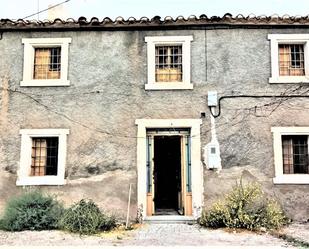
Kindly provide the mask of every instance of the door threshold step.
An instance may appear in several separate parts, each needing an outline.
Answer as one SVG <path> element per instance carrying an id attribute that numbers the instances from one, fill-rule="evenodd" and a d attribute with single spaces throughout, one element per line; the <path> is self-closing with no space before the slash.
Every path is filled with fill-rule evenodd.
<path id="1" fill-rule="evenodd" d="M 196 219 L 192 216 L 171 215 L 155 215 L 153 216 L 148 216 L 144 218 L 144 221 L 147 223 L 158 223 L 162 224 L 167 223 L 171 223 L 190 224 L 194 224 L 196 223 Z"/>

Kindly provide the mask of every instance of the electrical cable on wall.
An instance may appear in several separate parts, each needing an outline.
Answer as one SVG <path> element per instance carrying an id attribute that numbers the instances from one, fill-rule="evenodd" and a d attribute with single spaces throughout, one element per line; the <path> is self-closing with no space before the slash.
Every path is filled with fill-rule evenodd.
<path id="1" fill-rule="evenodd" d="M 294 94 L 294 95 L 256 95 L 231 95 L 221 96 L 218 100 L 218 113 L 216 114 L 213 113 L 211 107 L 209 107 L 210 112 L 213 117 L 216 118 L 220 116 L 221 114 L 221 101 L 224 99 L 242 98 L 253 98 L 257 99 L 266 98 L 289 98 L 287 99 L 296 98 L 309 98 L 309 95 L 298 95 Z"/>
<path id="2" fill-rule="evenodd" d="M 13 93 L 21 94 L 35 102 L 37 104 L 43 107 L 47 110 L 66 119 L 71 122 L 93 131 L 98 132 L 105 135 L 114 137 L 133 138 L 142 138 L 140 137 L 106 131 L 99 128 L 91 127 L 87 125 L 80 121 L 74 119 L 66 114 L 59 111 L 53 109 L 33 96 L 52 96 L 54 95 L 42 94 L 35 94 L 29 93 L 15 89 L 6 88 L 0 87 L 0 91 L 1 90 L 7 91 Z M 211 115 L 215 118 L 219 117 L 221 114 L 221 102 L 223 99 L 242 98 L 276 98 L 281 99 L 304 98 L 309 98 L 309 95 L 306 95 L 303 93 L 299 95 L 293 94 L 294 95 L 289 94 L 285 95 L 283 92 L 279 95 L 229 95 L 223 96 L 218 99 L 218 103 L 219 111 L 215 115 L 211 109 L 210 110 Z M 62 94 L 65 95 L 71 95 L 100 94 L 104 92 L 96 90 L 94 91 L 85 92 L 76 94 L 77 93 Z M 298 90 L 303 86 L 301 86 L 291 91 L 294 92 Z M 196 138 L 196 135 L 193 134 L 189 137 Z M 124 94 L 128 96 L 132 94 Z M 118 95 L 120 93 L 114 93 Z M 199 139 L 199 135 L 197 138 Z"/>

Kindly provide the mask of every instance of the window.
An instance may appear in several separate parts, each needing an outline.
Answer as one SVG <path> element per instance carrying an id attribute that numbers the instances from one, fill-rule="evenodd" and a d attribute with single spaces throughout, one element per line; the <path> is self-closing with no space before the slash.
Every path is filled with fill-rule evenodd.
<path id="1" fill-rule="evenodd" d="M 305 74 L 304 61 L 304 45 L 302 44 L 279 44 L 279 75 L 282 76 L 304 76 Z"/>
<path id="2" fill-rule="evenodd" d="M 269 83 L 309 83 L 309 63 L 308 48 L 309 34 L 269 34 L 267 38 L 271 40 L 271 78 L 269 78 Z"/>
<path id="3" fill-rule="evenodd" d="M 31 159 L 32 157 L 31 166 L 31 171 L 30 176 L 58 175 L 57 174 L 58 156 L 58 137 L 47 137 L 43 138 L 39 137 L 40 138 L 32 138 L 32 154 Z"/>
<path id="4" fill-rule="evenodd" d="M 147 43 L 148 81 L 144 88 L 147 90 L 157 90 L 180 89 L 193 89 L 193 85 L 190 81 L 190 43 L 194 38 L 191 36 L 159 36 L 157 37 L 146 37 L 145 40 Z"/>
<path id="5" fill-rule="evenodd" d="M 69 134 L 69 130 L 65 129 L 24 129 L 19 132 L 22 136 L 21 143 L 21 148 L 20 167 L 18 173 L 17 185 L 62 185 L 66 183 L 64 177 L 66 154 L 67 134 Z"/>
<path id="6" fill-rule="evenodd" d="M 68 72 L 68 45 L 71 41 L 71 38 L 32 38 L 30 39 L 22 39 L 22 43 L 24 44 L 24 60 L 23 81 L 21 81 L 21 86 L 64 86 L 71 85 L 67 78 Z"/>
<path id="7" fill-rule="evenodd" d="M 275 170 L 275 174 L 274 183 L 309 184 L 309 157 L 308 153 L 309 133 L 309 127 L 273 127 L 272 129 L 274 140 L 274 150 Z"/>
<path id="8" fill-rule="evenodd" d="M 182 82 L 182 46 L 155 46 L 156 60 L 156 71 L 155 69 L 156 82 Z"/>
<path id="9" fill-rule="evenodd" d="M 283 163 L 283 174 L 308 174 L 308 166 L 309 168 L 308 161 L 308 136 L 306 135 L 283 135 L 282 138 Z"/>
<path id="10" fill-rule="evenodd" d="M 34 67 L 34 73 L 33 78 L 36 79 L 60 79 L 61 69 L 61 48 L 59 47 L 56 47 L 52 48 L 35 48 Z"/>

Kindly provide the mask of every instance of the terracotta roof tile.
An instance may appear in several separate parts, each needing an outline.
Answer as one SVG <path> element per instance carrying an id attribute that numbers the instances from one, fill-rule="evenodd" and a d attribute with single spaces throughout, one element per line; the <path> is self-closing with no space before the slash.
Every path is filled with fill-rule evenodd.
<path id="1" fill-rule="evenodd" d="M 162 18 L 159 16 L 155 16 L 150 19 L 146 17 L 142 17 L 138 19 L 131 17 L 125 20 L 122 16 L 118 17 L 114 20 L 106 17 L 101 20 L 96 17 L 92 17 L 89 21 L 86 17 L 81 17 L 76 20 L 71 18 L 64 20 L 59 19 L 38 21 L 36 20 L 26 20 L 20 19 L 16 20 L 6 19 L 0 19 L 0 30 L 10 30 L 33 29 L 85 29 L 89 28 L 106 29 L 111 28 L 115 29 L 120 28 L 120 29 L 133 28 L 144 28 L 148 27 L 157 28 L 175 27 L 196 26 L 214 26 L 218 25 L 237 26 L 283 26 L 291 25 L 295 26 L 309 26 L 309 16 L 292 16 L 286 15 L 280 16 L 276 15 L 268 16 L 262 15 L 258 16 L 251 14 L 247 16 L 240 15 L 233 16 L 228 13 L 221 17 L 217 16 L 213 16 L 209 17 L 205 14 L 198 16 L 192 15 L 187 18 L 180 16 L 174 19 L 173 17 L 169 16 Z"/>

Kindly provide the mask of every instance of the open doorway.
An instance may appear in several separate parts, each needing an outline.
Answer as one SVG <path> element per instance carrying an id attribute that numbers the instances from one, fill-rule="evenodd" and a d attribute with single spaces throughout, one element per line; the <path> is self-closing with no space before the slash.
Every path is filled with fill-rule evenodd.
<path id="1" fill-rule="evenodd" d="M 182 178 L 181 171 L 182 173 L 181 160 L 181 136 L 161 136 L 154 136 L 154 167 L 153 171 L 154 189 L 154 193 L 155 215 L 176 215 L 182 213 L 181 206 L 179 204 L 181 196 L 182 188 Z"/>
<path id="2" fill-rule="evenodd" d="M 155 169 L 154 148 L 154 139 L 158 136 L 176 136 L 180 137 L 181 149 L 181 181 L 182 191 L 179 195 L 179 205 L 181 212 L 184 216 L 192 216 L 196 217 L 200 216 L 200 209 L 203 205 L 204 194 L 203 183 L 203 167 L 201 167 L 200 126 L 203 120 L 197 119 L 136 119 L 137 131 L 137 178 L 138 182 L 137 191 L 137 199 L 138 207 L 142 214 L 143 218 L 156 218 L 150 216 L 156 216 L 155 198 L 154 167 Z"/>

